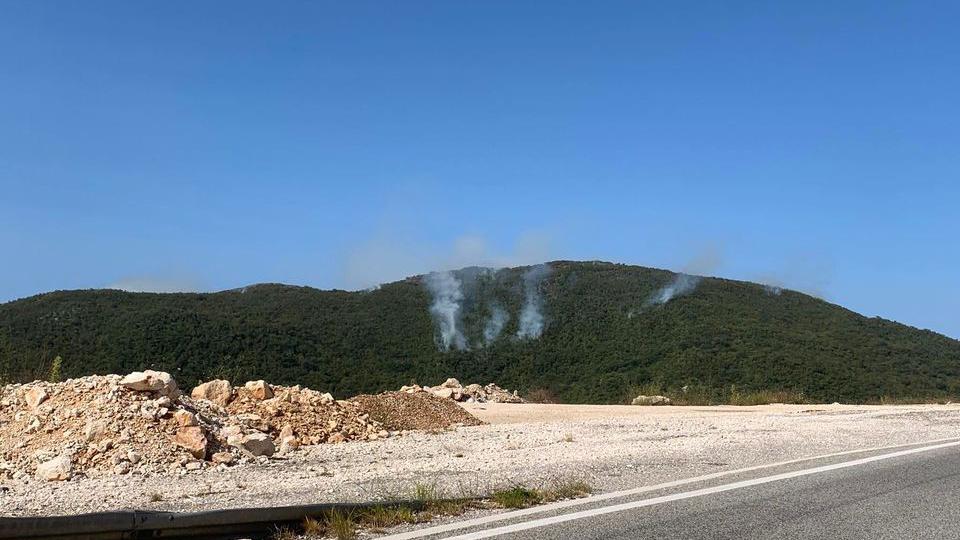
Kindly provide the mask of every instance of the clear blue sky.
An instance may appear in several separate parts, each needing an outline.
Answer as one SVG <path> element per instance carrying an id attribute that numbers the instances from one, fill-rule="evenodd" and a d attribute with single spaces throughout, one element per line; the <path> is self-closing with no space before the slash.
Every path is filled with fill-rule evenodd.
<path id="1" fill-rule="evenodd" d="M 64 2 L 22 0 L 3 2 L 0 28 L 0 301 L 51 290 L 110 286 L 160 290 L 214 290 L 267 281 L 352 289 L 448 265 L 525 263 L 547 258 L 600 259 L 772 282 L 809 291 L 868 315 L 878 315 L 960 337 L 960 110 L 960 5 L 956 2 L 283 2 Z"/>

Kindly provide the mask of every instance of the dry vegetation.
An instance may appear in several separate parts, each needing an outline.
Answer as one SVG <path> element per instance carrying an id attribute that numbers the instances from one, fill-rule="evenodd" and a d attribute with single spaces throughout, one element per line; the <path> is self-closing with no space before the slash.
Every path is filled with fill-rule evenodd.
<path id="1" fill-rule="evenodd" d="M 721 390 L 700 386 L 685 386 L 680 388 L 666 387 L 659 384 L 652 383 L 635 387 L 634 395 L 644 395 L 651 396 L 658 395 L 668 397 L 673 405 L 703 406 L 716 405 L 729 405 L 742 406 L 763 405 L 775 403 L 794 404 L 806 404 L 812 402 L 802 392 L 787 390 L 777 390 L 743 391 L 734 386 Z"/>
<path id="2" fill-rule="evenodd" d="M 593 491 L 590 485 L 580 480 L 558 479 L 542 487 L 534 488 L 519 484 L 492 492 L 485 498 L 452 498 L 438 489 L 435 484 L 415 483 L 407 494 L 404 501 L 387 501 L 382 504 L 356 511 L 332 510 L 318 516 L 306 516 L 298 530 L 287 527 L 278 529 L 272 539 L 281 540 L 333 538 L 340 540 L 351 540 L 357 538 L 359 531 L 381 533 L 392 527 L 408 524 L 427 523 L 439 517 L 459 516 L 471 509 L 515 509 L 562 500 L 587 496 Z"/>

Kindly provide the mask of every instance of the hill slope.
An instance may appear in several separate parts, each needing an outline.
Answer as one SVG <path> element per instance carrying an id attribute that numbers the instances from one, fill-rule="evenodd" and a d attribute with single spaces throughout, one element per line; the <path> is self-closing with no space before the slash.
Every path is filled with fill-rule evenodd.
<path id="1" fill-rule="evenodd" d="M 302 384 L 341 396 L 394 388 L 412 381 L 430 384 L 452 375 L 469 382 L 495 382 L 521 391 L 545 387 L 568 402 L 609 402 L 625 400 L 638 385 L 653 382 L 677 389 L 685 384 L 724 389 L 734 384 L 745 390 L 784 389 L 804 391 L 811 399 L 848 401 L 874 399 L 883 396 L 955 396 L 960 394 L 960 341 L 881 319 L 865 317 L 827 302 L 792 291 L 773 291 L 756 284 L 705 277 L 693 291 L 660 305 L 651 303 L 677 276 L 666 271 L 607 263 L 562 261 L 549 264 L 552 271 L 531 281 L 528 267 L 495 271 L 471 268 L 452 274 L 461 286 L 431 313 L 430 279 L 417 277 L 364 292 L 323 291 L 305 287 L 262 285 L 210 294 L 153 294 L 100 290 L 53 292 L 0 305 L 0 375 L 20 380 L 44 377 L 54 356 L 62 356 L 64 376 L 155 368 L 173 372 L 184 386 L 217 376 L 239 381 L 262 378 L 278 383 Z M 442 321 L 455 324 L 469 350 L 440 350 Z M 540 306 L 545 325 L 539 338 L 517 339 L 519 328 L 537 320 L 523 306 Z M 490 316 L 497 308 L 509 317 L 498 337 L 483 347 L 485 331 L 491 334 Z M 447 318 L 452 302 L 461 310 Z"/>

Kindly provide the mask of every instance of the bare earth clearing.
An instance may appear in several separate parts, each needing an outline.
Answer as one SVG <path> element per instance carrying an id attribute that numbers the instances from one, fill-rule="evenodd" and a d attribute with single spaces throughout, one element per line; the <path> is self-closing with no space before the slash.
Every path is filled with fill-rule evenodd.
<path id="1" fill-rule="evenodd" d="M 583 479 L 602 492 L 731 469 L 846 450 L 910 443 L 960 436 L 960 405 L 870 406 L 818 405 L 778 405 L 747 407 L 657 407 L 503 404 L 487 403 L 462 405 L 489 425 L 462 427 L 439 433 L 413 432 L 381 440 L 307 446 L 287 455 L 227 468 L 204 469 L 170 476 L 109 475 L 49 483 L 32 477 L 0 483 L 0 514 L 5 515 L 53 515 L 124 509 L 193 511 L 232 507 L 285 505 L 342 500 L 370 500 L 403 495 L 416 483 L 435 483 L 449 495 L 479 494 L 513 483 L 535 484 L 563 478 Z"/>

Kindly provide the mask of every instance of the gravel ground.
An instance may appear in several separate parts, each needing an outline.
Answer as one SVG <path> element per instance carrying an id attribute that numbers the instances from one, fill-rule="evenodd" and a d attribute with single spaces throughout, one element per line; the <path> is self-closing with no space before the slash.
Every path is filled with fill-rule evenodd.
<path id="1" fill-rule="evenodd" d="M 194 471 L 172 476 L 109 476 L 77 479 L 66 482 L 45 482 L 34 478 L 0 483 L 0 515 L 53 515 L 124 509 L 193 511 L 232 507 L 285 505 L 331 501 L 368 500 L 405 494 L 416 482 L 434 483 L 451 495 L 475 494 L 513 483 L 539 484 L 560 478 L 583 479 L 602 492 L 747 466 L 860 448 L 910 443 L 960 436 L 960 405 L 881 406 L 863 407 L 828 405 L 736 407 L 647 407 L 489 404 L 464 406 L 489 425 L 465 427 L 437 434 L 415 432 L 384 440 L 308 446 L 284 459 L 271 459 L 221 470 Z"/>

